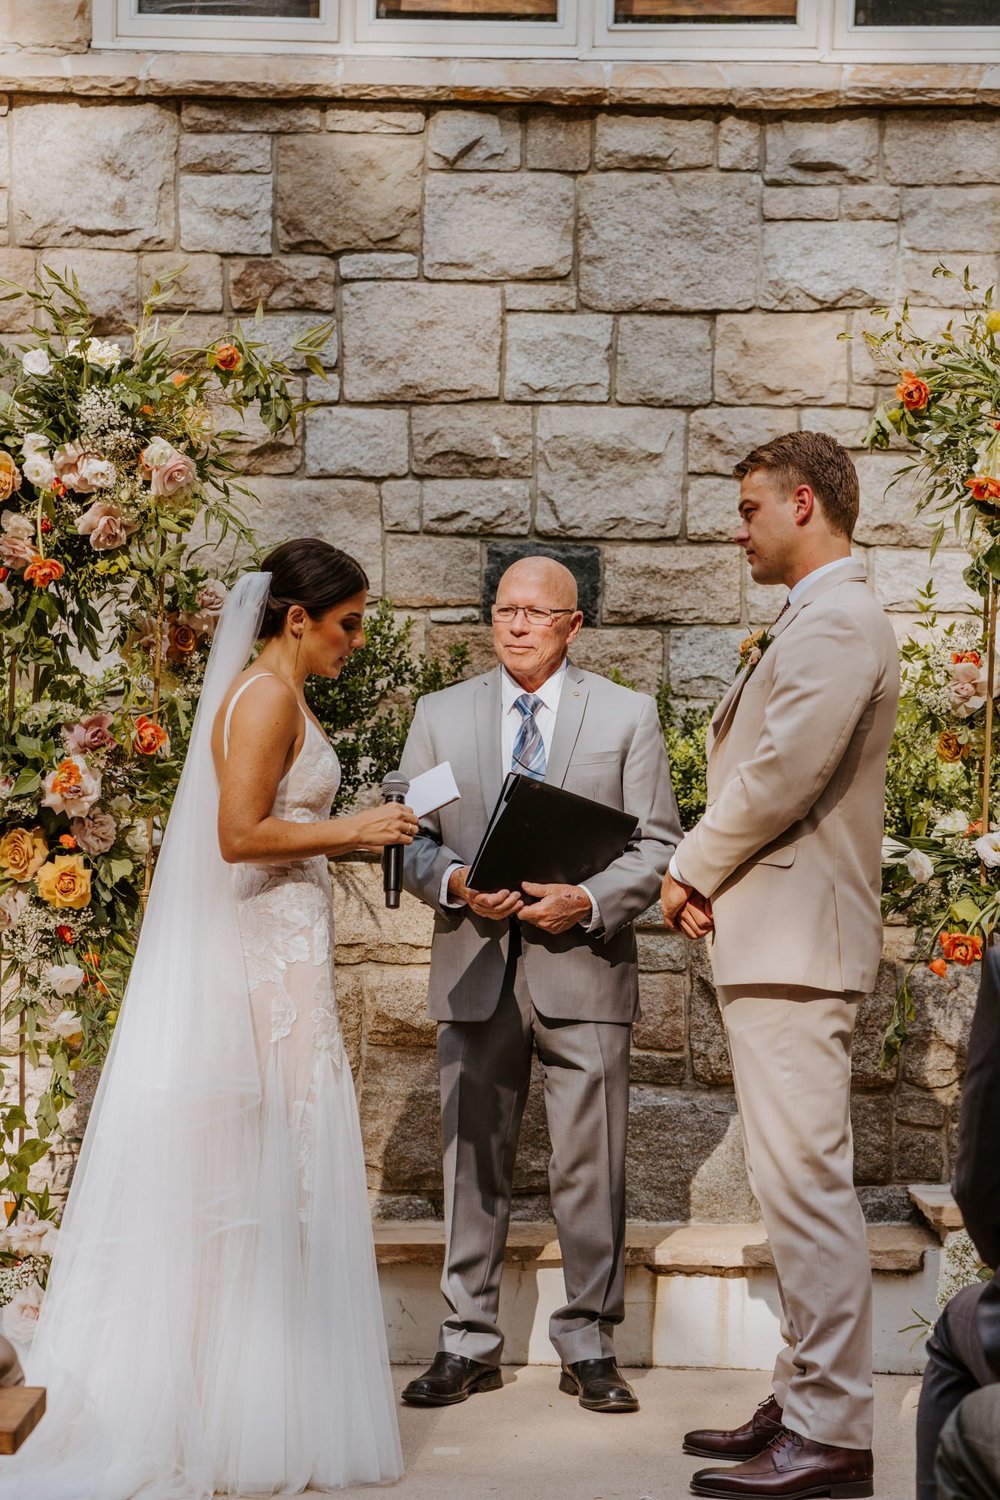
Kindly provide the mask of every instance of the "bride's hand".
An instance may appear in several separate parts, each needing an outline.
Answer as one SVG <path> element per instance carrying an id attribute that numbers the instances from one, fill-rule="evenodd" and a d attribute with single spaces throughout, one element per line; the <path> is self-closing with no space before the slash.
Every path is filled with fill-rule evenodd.
<path id="1" fill-rule="evenodd" d="M 353 819 L 357 833 L 356 847 L 361 850 L 378 851 L 388 845 L 409 845 L 418 829 L 418 820 L 412 809 L 404 804 L 386 803 L 357 814 Z"/>

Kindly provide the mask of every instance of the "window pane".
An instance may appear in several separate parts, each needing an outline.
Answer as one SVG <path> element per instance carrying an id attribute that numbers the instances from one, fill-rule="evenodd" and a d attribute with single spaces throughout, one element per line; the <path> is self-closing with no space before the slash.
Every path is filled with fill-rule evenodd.
<path id="1" fill-rule="evenodd" d="M 855 24 L 859 26 L 955 27 L 968 26 L 1000 26 L 1000 4 L 995 0 L 858 0 L 855 6 Z"/>
<path id="2" fill-rule="evenodd" d="M 796 20 L 797 0 L 615 0 L 615 23 L 708 25 L 789 24 Z"/>
<path id="3" fill-rule="evenodd" d="M 556 22 L 558 18 L 558 0 L 378 0 L 376 16 L 380 19 L 458 20 L 466 22 Z"/>
<path id="4" fill-rule="evenodd" d="M 172 15 L 190 17 L 228 17 L 283 20 L 316 19 L 320 18 L 320 0 L 138 0 L 137 11 L 138 15 Z"/>

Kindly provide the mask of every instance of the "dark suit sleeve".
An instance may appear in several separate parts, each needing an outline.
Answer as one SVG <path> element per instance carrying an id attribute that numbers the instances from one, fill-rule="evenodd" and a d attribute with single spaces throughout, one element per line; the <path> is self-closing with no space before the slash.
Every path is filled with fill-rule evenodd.
<path id="1" fill-rule="evenodd" d="M 445 872 L 452 864 L 465 862 L 442 842 L 439 815 L 433 812 L 421 819 L 418 833 L 404 851 L 403 872 L 404 888 L 436 910 L 440 910 L 440 889 Z M 409 780 L 437 765 L 440 758 L 436 757 L 426 713 L 425 699 L 419 699 L 399 767 Z"/>
<path id="2" fill-rule="evenodd" d="M 637 830 L 624 854 L 603 871 L 587 878 L 585 883 L 598 905 L 605 939 L 613 936 L 621 927 L 637 918 L 657 897 L 671 854 L 683 836 L 663 736 L 654 700 L 646 697 L 626 757 L 623 770 L 623 807 L 639 819 Z"/>
<path id="3" fill-rule="evenodd" d="M 959 1136 L 953 1191 L 968 1231 L 982 1260 L 994 1270 L 1000 1265 L 1000 949 L 989 950 L 983 963 L 979 996 L 971 1028 L 960 1115 Z"/>

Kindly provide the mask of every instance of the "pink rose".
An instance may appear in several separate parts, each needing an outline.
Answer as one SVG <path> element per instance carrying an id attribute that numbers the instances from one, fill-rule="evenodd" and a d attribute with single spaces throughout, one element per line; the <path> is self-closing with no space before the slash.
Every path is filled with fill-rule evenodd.
<path id="1" fill-rule="evenodd" d="M 81 851 L 92 856 L 105 853 L 113 846 L 117 832 L 117 827 L 112 816 L 95 805 L 86 816 L 71 819 L 70 831 Z"/>
<path id="2" fill-rule="evenodd" d="M 15 536 L 5 534 L 0 537 L 0 559 L 5 566 L 17 570 L 21 570 L 39 557 L 34 543 Z"/>
<path id="3" fill-rule="evenodd" d="M 64 743 L 70 752 L 85 752 L 114 747 L 117 742 L 110 733 L 111 715 L 106 713 L 99 713 L 85 718 L 71 727 L 64 727 L 63 732 Z"/>
<path id="4" fill-rule="evenodd" d="M 92 549 L 99 551 L 112 550 L 123 546 L 129 537 L 137 528 L 137 524 L 126 519 L 119 507 L 109 501 L 95 501 L 77 522 L 78 534 L 89 536 Z"/>
<path id="5" fill-rule="evenodd" d="M 196 465 L 192 459 L 172 449 L 171 455 L 166 462 L 152 470 L 151 491 L 155 497 L 168 498 L 180 495 L 191 487 L 197 476 Z"/>
<path id="6" fill-rule="evenodd" d="M 228 592 L 227 586 L 220 580 L 210 580 L 205 581 L 196 599 L 200 612 L 218 616 L 223 608 Z"/>
<path id="7" fill-rule="evenodd" d="M 99 486 L 93 482 L 90 476 L 94 464 L 104 464 L 97 453 L 86 450 L 80 443 L 70 443 L 57 448 L 51 457 L 58 478 L 68 489 L 85 494 L 91 493 Z"/>

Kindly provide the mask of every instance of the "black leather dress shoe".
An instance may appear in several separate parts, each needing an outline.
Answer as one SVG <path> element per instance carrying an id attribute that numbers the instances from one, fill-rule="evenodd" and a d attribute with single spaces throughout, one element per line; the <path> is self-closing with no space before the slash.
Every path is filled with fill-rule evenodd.
<path id="1" fill-rule="evenodd" d="M 497 1390 L 502 1387 L 502 1377 L 499 1368 L 446 1352 L 439 1352 L 428 1369 L 423 1374 L 407 1384 L 402 1391 L 402 1400 L 408 1404 L 427 1406 L 444 1406 L 463 1402 L 473 1393 Z"/>
<path id="2" fill-rule="evenodd" d="M 639 1410 L 639 1403 L 632 1389 L 622 1376 L 613 1357 L 578 1361 L 562 1368 L 559 1384 L 560 1392 L 577 1395 L 580 1406 L 590 1410 L 602 1412 L 634 1412 Z"/>
<path id="3" fill-rule="evenodd" d="M 782 1409 L 774 1396 L 770 1395 L 765 1401 L 760 1403 L 750 1420 L 740 1427 L 729 1430 L 697 1430 L 686 1433 L 683 1440 L 683 1453 L 738 1462 L 755 1457 L 763 1451 L 782 1426 Z"/>

